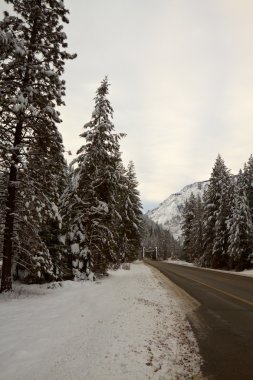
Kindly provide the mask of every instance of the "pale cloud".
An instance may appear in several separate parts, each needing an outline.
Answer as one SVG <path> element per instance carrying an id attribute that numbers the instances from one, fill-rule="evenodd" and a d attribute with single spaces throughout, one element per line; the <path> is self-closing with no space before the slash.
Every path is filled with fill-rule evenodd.
<path id="1" fill-rule="evenodd" d="M 96 89 L 103 77 L 108 74 L 111 84 L 110 99 L 115 112 L 114 122 L 118 132 L 126 132 L 127 136 L 122 143 L 123 158 L 125 163 L 132 159 L 135 163 L 143 203 L 146 208 L 157 205 L 173 192 L 192 182 L 208 179 L 218 152 L 222 155 L 228 167 L 235 173 L 241 168 L 252 152 L 253 122 L 253 4 L 252 0 L 106 0 L 66 0 L 66 5 L 70 10 L 70 24 L 66 27 L 70 50 L 78 53 L 78 59 L 68 63 L 66 67 L 67 93 L 66 106 L 62 111 L 63 122 L 61 129 L 66 147 L 74 152 L 83 144 L 79 137 L 83 125 L 90 119 Z M 1 2 L 0 9 L 4 8 Z"/>
<path id="2" fill-rule="evenodd" d="M 110 98 L 115 111 L 115 124 L 118 131 L 126 132 L 128 136 L 122 143 L 123 158 L 125 162 L 131 159 L 135 161 L 143 202 L 146 207 L 158 204 L 172 192 L 178 191 L 181 187 L 194 181 L 204 180 L 209 177 L 216 156 L 220 152 L 233 172 L 237 172 L 252 152 L 251 147 L 253 113 L 253 73 L 253 51 L 251 41 L 253 33 L 253 3 L 249 1 L 218 0 L 212 1 L 193 0 L 163 1 L 121 1 L 112 0 L 102 3 L 98 1 L 68 2 L 72 13 L 72 24 L 69 28 L 70 43 L 79 53 L 79 62 L 71 64 L 68 71 L 68 83 L 74 82 L 78 73 L 80 90 L 75 91 L 76 130 L 88 119 L 92 110 L 91 100 L 99 81 L 108 73 L 112 84 Z M 73 114 L 72 105 L 63 112 Z M 66 117 L 63 130 L 67 130 Z M 79 146 L 79 140 L 75 138 L 75 145 Z M 73 125 L 73 121 L 69 120 L 69 125 Z"/>

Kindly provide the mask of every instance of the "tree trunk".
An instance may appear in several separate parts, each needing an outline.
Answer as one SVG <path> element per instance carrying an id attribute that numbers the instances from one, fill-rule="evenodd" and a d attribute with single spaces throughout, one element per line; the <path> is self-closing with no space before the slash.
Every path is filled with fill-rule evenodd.
<path id="1" fill-rule="evenodd" d="M 0 292 L 12 291 L 12 269 L 13 247 L 13 239 L 14 223 L 16 207 L 17 191 L 17 171 L 18 157 L 19 151 L 18 146 L 20 145 L 22 138 L 22 128 L 23 122 L 18 122 L 15 133 L 14 142 L 14 148 L 15 150 L 12 156 L 12 165 L 11 163 L 9 178 L 7 192 L 6 208 L 5 227 L 4 231 L 3 254 L 2 277 L 1 284 L 1 288 Z"/>
<path id="2" fill-rule="evenodd" d="M 13 247 L 13 237 L 15 216 L 17 195 L 17 189 L 18 171 L 17 167 L 19 163 L 20 144 L 22 143 L 22 134 L 24 119 L 24 115 L 20 114 L 16 127 L 14 138 L 12 159 L 11 162 L 9 177 L 7 192 L 6 208 L 5 227 L 4 231 L 3 254 L 2 276 L 0 293 L 12 290 L 12 269 Z M 23 81 L 23 88 L 25 88 L 29 80 L 29 65 L 31 64 L 33 55 L 36 49 L 36 37 L 38 30 L 38 15 L 34 20 L 32 29 L 28 54 L 26 70 Z"/>

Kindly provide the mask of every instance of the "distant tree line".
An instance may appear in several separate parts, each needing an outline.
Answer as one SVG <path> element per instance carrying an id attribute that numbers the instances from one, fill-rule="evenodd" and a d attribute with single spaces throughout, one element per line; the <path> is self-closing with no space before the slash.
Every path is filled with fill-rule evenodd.
<path id="1" fill-rule="evenodd" d="M 144 215 L 143 218 L 144 223 L 143 224 L 142 243 L 142 247 L 147 250 L 157 248 L 158 258 L 164 260 L 171 257 L 178 258 L 181 253 L 181 247 L 177 240 L 176 241 L 170 231 L 166 230 L 156 223 L 151 220 L 148 216 Z"/>
<path id="2" fill-rule="evenodd" d="M 202 199 L 191 194 L 190 198 L 186 201 L 183 216 L 183 249 L 182 254 L 184 259 L 191 262 L 195 262 L 203 267 L 233 269 L 240 271 L 250 266 L 250 255 L 253 251 L 253 157 L 251 155 L 243 170 L 240 170 L 238 176 L 232 176 L 229 171 L 220 155 L 218 155 L 213 169 L 208 187 L 205 191 Z"/>
<path id="3" fill-rule="evenodd" d="M 7 0 L 13 7 L 15 14 L 10 16 L 6 11 L 0 25 L 0 205 L 0 259 L 2 263 L 1 291 L 11 291 L 13 278 L 31 282 L 59 280 L 67 278 L 77 279 L 88 278 L 92 272 L 105 273 L 110 266 L 118 267 L 121 262 L 134 260 L 137 256 L 141 243 L 142 212 L 134 166 L 131 161 L 126 169 L 122 162 L 119 143 L 123 135 L 115 133 L 114 126 L 112 122 L 113 110 L 107 97 L 109 84 L 106 77 L 102 82 L 96 93 L 94 111 L 82 134 L 83 144 L 77 153 L 77 157 L 69 167 L 64 158 L 64 147 L 57 125 L 61 121 L 59 111 L 55 108 L 64 104 L 62 99 L 65 94 L 65 82 L 61 78 L 66 60 L 76 58 L 67 52 L 66 35 L 63 30 L 63 24 L 68 22 L 66 10 L 62 1 L 56 0 Z"/>

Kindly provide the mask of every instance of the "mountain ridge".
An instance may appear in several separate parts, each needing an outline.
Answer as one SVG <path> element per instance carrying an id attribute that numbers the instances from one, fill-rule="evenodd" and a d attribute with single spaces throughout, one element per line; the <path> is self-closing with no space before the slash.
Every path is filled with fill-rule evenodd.
<path id="1" fill-rule="evenodd" d="M 175 239 L 180 242 L 182 238 L 182 234 L 181 225 L 183 217 L 182 215 L 185 202 L 190 196 L 192 192 L 195 196 L 200 195 L 202 198 L 205 188 L 209 185 L 209 180 L 204 181 L 198 181 L 184 187 L 178 192 L 172 194 L 162 202 L 161 201 L 160 205 L 152 210 L 149 210 L 146 214 L 151 220 L 160 225 L 165 229 L 170 231 Z"/>

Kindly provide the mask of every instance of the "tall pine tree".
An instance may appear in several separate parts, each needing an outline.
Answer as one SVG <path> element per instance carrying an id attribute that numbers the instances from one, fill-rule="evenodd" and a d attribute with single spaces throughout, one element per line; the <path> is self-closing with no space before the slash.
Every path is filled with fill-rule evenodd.
<path id="1" fill-rule="evenodd" d="M 31 249 L 36 250 L 36 242 L 43 242 L 48 252 L 51 263 L 53 267 L 53 277 L 43 265 L 43 259 L 39 259 L 39 264 L 41 276 L 47 279 L 54 278 L 62 279 L 62 256 L 60 244 L 57 237 L 60 235 L 61 223 L 61 217 L 58 211 L 60 200 L 60 196 L 63 192 L 66 186 L 66 179 L 67 165 L 63 155 L 63 150 L 62 139 L 56 127 L 44 132 L 43 141 L 39 137 L 34 142 L 33 146 L 29 149 L 28 160 L 26 167 L 22 174 L 22 190 L 23 198 L 21 204 L 25 204 L 24 215 L 25 219 L 22 224 L 22 232 L 19 239 L 21 252 L 18 252 L 16 260 L 20 272 L 24 266 L 26 257 L 29 261 Z M 32 266 L 26 263 L 25 267 L 26 271 L 30 267 L 28 275 L 30 279 L 36 280 L 35 274 L 36 260 L 36 255 L 33 256 Z M 27 241 L 24 237 L 24 232 L 34 240 L 32 244 L 27 245 Z M 47 143 L 49 139 L 51 143 L 49 147 Z M 50 131 L 50 136 L 45 135 Z"/>
<path id="2" fill-rule="evenodd" d="M 225 165 L 224 160 L 218 154 L 211 176 L 209 185 L 204 195 L 204 231 L 203 235 L 204 239 L 204 253 L 201 259 L 202 265 L 214 268 L 220 268 L 227 265 L 228 259 L 227 253 L 228 247 L 228 221 L 231 215 L 231 205 L 233 194 L 233 185 L 229 171 Z"/>
<path id="3" fill-rule="evenodd" d="M 192 192 L 188 200 L 186 200 L 183 212 L 183 222 L 182 226 L 183 244 L 183 254 L 182 256 L 184 260 L 191 262 L 194 260 L 194 247 L 195 241 L 193 238 L 193 228 L 195 220 L 196 208 L 196 198 Z"/>
<path id="4" fill-rule="evenodd" d="M 252 221 L 253 223 L 253 156 L 251 155 L 249 159 L 244 168 L 243 174 L 245 187 L 247 199 L 248 199 L 250 210 Z"/>
<path id="5" fill-rule="evenodd" d="M 63 202 L 66 212 L 64 218 L 69 221 L 69 235 L 74 275 L 76 277 L 91 270 L 102 273 L 106 272 L 109 264 L 117 263 L 119 261 L 115 230 L 120 222 L 120 218 L 117 209 L 117 195 L 120 191 L 120 174 L 118 168 L 121 162 L 119 141 L 124 134 L 118 134 L 114 132 L 114 126 L 112 122 L 113 110 L 107 97 L 109 85 L 106 77 L 102 82 L 96 93 L 95 102 L 95 108 L 90 121 L 84 125 L 84 131 L 81 135 L 85 140 L 84 144 L 77 153 L 77 157 L 73 164 L 75 168 L 74 170 L 70 187 Z"/>
<path id="6" fill-rule="evenodd" d="M 54 107 L 64 104 L 62 97 L 65 93 L 65 82 L 59 78 L 64 71 L 64 60 L 75 58 L 64 50 L 67 46 L 66 41 L 66 35 L 63 31 L 62 22 L 68 22 L 66 10 L 62 1 L 58 0 L 8 0 L 7 2 L 13 5 L 15 15 L 11 16 L 6 12 L 3 20 L 0 24 L 0 36 L 3 43 L 0 49 L 1 58 L 0 69 L 0 91 L 1 95 L 0 112 L 1 127 L 0 132 L 0 158 L 7 180 L 7 187 L 4 237 L 3 242 L 3 259 L 1 291 L 12 290 L 12 269 L 14 250 L 14 244 L 19 245 L 18 236 L 16 232 L 15 222 L 20 225 L 24 219 L 18 208 L 18 204 L 22 196 L 20 189 L 20 182 L 27 163 L 30 149 L 37 142 L 47 138 L 48 150 L 52 145 L 52 141 L 50 131 L 55 129 L 55 123 L 60 122 L 59 113 Z M 40 184 L 36 183 L 37 191 L 40 192 Z M 46 259 L 49 257 L 45 249 Z M 32 224 L 32 229 L 38 228 Z"/>
<path id="7" fill-rule="evenodd" d="M 138 184 L 135 172 L 134 164 L 131 160 L 126 172 L 122 166 L 121 172 L 121 187 L 117 199 L 117 210 L 120 217 L 120 222 L 117 228 L 118 242 L 120 253 L 121 261 L 132 261 L 137 258 L 141 247 L 141 231 L 143 222 L 141 209 L 142 207 L 139 192 L 137 188 Z"/>
<path id="8" fill-rule="evenodd" d="M 203 202 L 199 194 L 196 199 L 195 216 L 192 228 L 192 238 L 194 241 L 194 252 L 193 254 L 195 263 L 199 264 L 200 259 L 203 254 L 204 247 L 203 232 L 203 226 L 204 222 L 203 217 Z"/>
<path id="9" fill-rule="evenodd" d="M 245 184 L 245 178 L 240 170 L 236 183 L 233 203 L 232 214 L 231 218 L 229 222 L 230 227 L 229 232 L 229 247 L 228 251 L 229 255 L 229 264 L 230 268 L 238 270 L 243 270 L 249 266 L 249 254 L 252 253 L 253 245 L 253 227 L 249 205 L 246 193 Z"/>
<path id="10" fill-rule="evenodd" d="M 198 263 L 200 258 L 203 254 L 203 204 L 199 194 L 196 198 L 192 192 L 189 198 L 186 202 L 185 207 L 183 213 L 183 222 L 182 226 L 183 236 L 183 250 L 182 257 L 186 260 L 192 262 Z"/>

